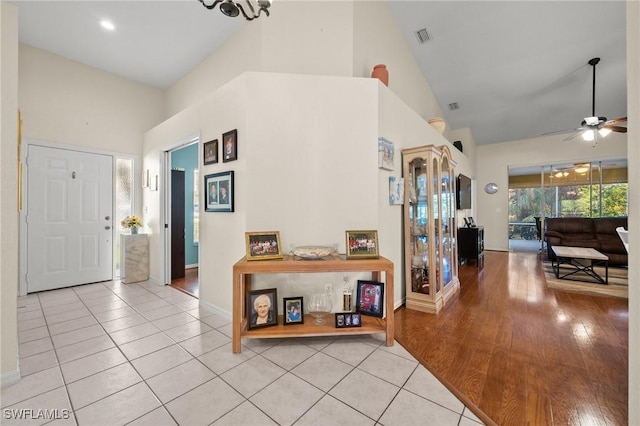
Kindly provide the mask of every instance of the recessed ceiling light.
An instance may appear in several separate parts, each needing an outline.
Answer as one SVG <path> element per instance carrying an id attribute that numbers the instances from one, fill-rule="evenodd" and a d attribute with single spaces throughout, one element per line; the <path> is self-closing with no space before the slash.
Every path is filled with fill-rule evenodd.
<path id="1" fill-rule="evenodd" d="M 106 20 L 100 20 L 100 24 L 103 29 L 110 31 L 115 31 L 115 26 L 112 21 Z"/>

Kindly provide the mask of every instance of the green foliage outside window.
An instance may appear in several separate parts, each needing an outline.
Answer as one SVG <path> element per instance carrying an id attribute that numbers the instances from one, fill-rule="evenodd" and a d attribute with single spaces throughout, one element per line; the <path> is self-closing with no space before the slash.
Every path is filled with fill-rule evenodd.
<path id="1" fill-rule="evenodd" d="M 628 184 L 624 183 L 602 184 L 602 194 L 599 190 L 599 185 L 562 186 L 542 188 L 527 188 L 509 189 L 509 239 L 537 240 L 537 230 L 535 224 L 535 216 L 542 216 L 541 205 L 544 205 L 544 217 L 616 217 L 628 215 Z"/>

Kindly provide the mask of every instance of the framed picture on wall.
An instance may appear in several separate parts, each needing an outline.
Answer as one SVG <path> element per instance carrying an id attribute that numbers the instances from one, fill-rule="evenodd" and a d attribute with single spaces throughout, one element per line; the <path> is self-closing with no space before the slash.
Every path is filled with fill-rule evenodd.
<path id="1" fill-rule="evenodd" d="M 227 171 L 224 172 L 206 175 L 204 179 L 205 195 L 205 211 L 210 212 L 234 212 L 234 171 Z"/>
<path id="2" fill-rule="evenodd" d="M 395 151 L 393 142 L 390 141 L 382 137 L 378 137 L 378 168 L 385 170 L 394 170 L 394 161 Z"/>
<path id="3" fill-rule="evenodd" d="M 218 140 L 217 139 L 204 143 L 203 164 L 205 165 L 218 163 Z"/>
<path id="4" fill-rule="evenodd" d="M 223 162 L 227 162 L 237 160 L 237 143 L 238 145 L 237 136 L 237 129 L 224 133 L 222 137 L 223 151 Z"/>

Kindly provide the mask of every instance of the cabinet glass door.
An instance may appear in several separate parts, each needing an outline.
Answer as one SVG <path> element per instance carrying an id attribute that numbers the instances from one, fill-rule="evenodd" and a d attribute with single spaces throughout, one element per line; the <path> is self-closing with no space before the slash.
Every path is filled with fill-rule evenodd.
<path id="1" fill-rule="evenodd" d="M 409 163 L 409 201 L 410 205 L 409 209 L 411 264 L 411 273 L 412 291 L 417 293 L 430 294 L 429 261 L 429 238 L 428 234 L 429 210 L 429 204 L 431 201 L 428 196 L 426 160 L 423 158 L 416 158 Z"/>
<path id="2" fill-rule="evenodd" d="M 447 157 L 443 156 L 441 164 L 441 171 L 440 175 L 441 183 L 440 187 L 441 191 L 441 195 L 440 200 L 442 209 L 442 268 L 443 286 L 448 285 L 453 279 L 455 263 L 453 247 L 455 242 L 453 238 L 454 234 L 453 214 L 452 205 L 455 201 L 452 184 L 450 163 Z"/>
<path id="3" fill-rule="evenodd" d="M 434 222 L 433 241 L 435 252 L 436 265 L 435 266 L 436 293 L 442 289 L 442 282 L 441 259 L 442 254 L 441 245 L 442 226 L 441 219 L 441 213 L 440 192 L 439 169 L 440 169 L 438 157 L 432 160 L 432 177 L 431 181 L 432 185 L 432 194 L 433 206 Z"/>

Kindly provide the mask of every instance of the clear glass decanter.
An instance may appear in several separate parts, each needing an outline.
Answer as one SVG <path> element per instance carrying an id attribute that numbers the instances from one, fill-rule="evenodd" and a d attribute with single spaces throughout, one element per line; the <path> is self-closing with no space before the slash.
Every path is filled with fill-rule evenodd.
<path id="1" fill-rule="evenodd" d="M 325 316 L 332 312 L 332 304 L 331 295 L 328 293 L 316 293 L 311 295 L 310 300 L 308 304 L 308 309 L 309 313 L 314 319 L 314 324 L 326 324 Z"/>

